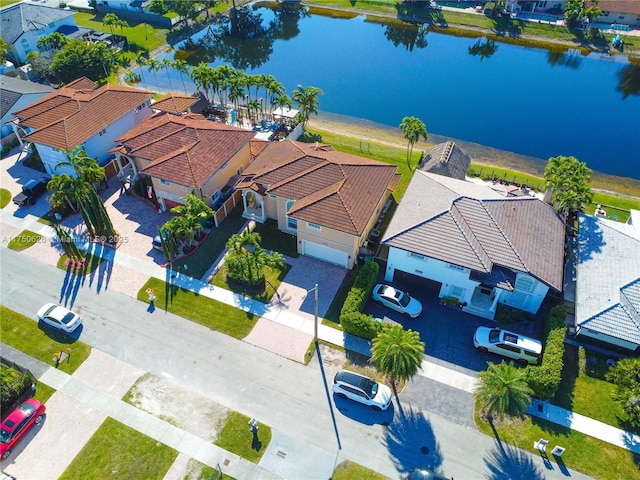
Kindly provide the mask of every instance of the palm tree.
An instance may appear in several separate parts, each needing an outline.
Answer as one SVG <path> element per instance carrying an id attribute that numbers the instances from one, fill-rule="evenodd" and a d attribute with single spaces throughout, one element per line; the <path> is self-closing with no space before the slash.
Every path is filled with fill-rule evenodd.
<path id="1" fill-rule="evenodd" d="M 112 13 L 109 13 L 104 16 L 102 23 L 110 28 L 111 33 L 115 38 L 115 29 L 114 27 L 118 25 L 120 21 L 119 17 Z"/>
<path id="2" fill-rule="evenodd" d="M 281 267 L 285 264 L 283 255 L 277 252 L 268 252 L 260 246 L 261 238 L 258 233 L 245 230 L 240 234 L 235 234 L 230 237 L 226 244 L 228 252 L 225 264 L 229 278 L 243 281 L 249 284 L 255 284 L 265 277 L 264 269 L 268 267 Z"/>
<path id="3" fill-rule="evenodd" d="M 372 356 L 372 360 L 377 369 L 386 374 L 390 375 L 392 386 L 397 397 L 396 384 L 396 379 L 403 380 L 408 380 L 416 375 L 421 365 L 424 352 L 425 345 L 420 339 L 418 332 L 410 330 L 405 330 L 400 326 L 391 326 L 386 328 L 373 339 Z"/>
<path id="4" fill-rule="evenodd" d="M 407 156 L 407 166 L 411 169 L 411 158 L 414 145 L 422 136 L 426 142 L 428 135 L 425 124 L 417 117 L 404 117 L 399 127 L 402 129 L 404 138 L 408 139 Z"/>
<path id="5" fill-rule="evenodd" d="M 190 77 L 194 82 L 197 88 L 203 92 L 204 92 L 206 98 L 212 103 L 212 99 L 210 95 L 211 91 L 211 79 L 213 70 L 207 63 L 201 62 L 198 66 L 191 69 Z"/>
<path id="6" fill-rule="evenodd" d="M 306 87 L 299 85 L 298 84 L 293 93 L 293 100 L 298 104 L 303 124 L 303 129 L 305 129 L 311 114 L 318 114 L 319 101 L 318 96 L 323 93 L 321 89 L 312 86 Z"/>
<path id="7" fill-rule="evenodd" d="M 588 168 L 584 162 L 581 162 L 575 157 L 558 156 L 549 158 L 544 173 L 544 178 L 546 182 L 546 187 L 551 191 L 552 197 L 552 203 L 555 209 L 564 215 L 566 220 L 571 213 L 577 211 L 584 205 L 590 203 L 593 197 L 593 192 L 591 188 L 592 170 Z"/>
<path id="8" fill-rule="evenodd" d="M 189 66 L 187 62 L 183 60 L 179 59 L 177 59 L 173 62 L 172 66 L 175 70 L 179 72 L 185 94 L 185 95 L 189 94 L 187 92 L 183 74 L 189 74 Z"/>
<path id="9" fill-rule="evenodd" d="M 263 108 L 260 99 L 254 99 L 256 100 L 251 100 L 248 104 L 248 110 L 251 121 L 254 125 L 258 123 L 257 122 L 258 113 L 262 113 Z"/>
<path id="10" fill-rule="evenodd" d="M 169 91 L 173 91 L 169 69 L 173 66 L 173 62 L 166 58 L 162 59 L 162 60 L 160 64 L 165 70 L 167 74 L 167 78 L 169 82 Z"/>
<path id="11" fill-rule="evenodd" d="M 515 367 L 512 362 L 508 364 L 503 361 L 499 364 L 489 363 L 487 370 L 478 374 L 479 384 L 474 393 L 475 398 L 480 402 L 482 408 L 490 421 L 495 413 L 500 418 L 506 416 L 520 416 L 525 412 L 526 406 L 530 403 L 533 392 L 526 381 L 526 370 Z"/>
<path id="12" fill-rule="evenodd" d="M 160 86 L 157 75 L 157 71 L 161 68 L 162 68 L 161 63 L 157 60 L 153 58 L 152 58 L 147 62 L 148 68 L 147 66 L 148 70 L 153 72 L 156 82 L 159 91 L 160 90 Z"/>
<path id="13" fill-rule="evenodd" d="M 145 66 L 148 62 L 147 59 L 143 53 L 142 53 L 140 54 L 139 54 L 136 60 L 136 63 L 141 67 Z M 140 73 L 142 81 L 142 82 L 146 84 L 146 82 L 143 73 L 144 68 L 140 68 Z"/>

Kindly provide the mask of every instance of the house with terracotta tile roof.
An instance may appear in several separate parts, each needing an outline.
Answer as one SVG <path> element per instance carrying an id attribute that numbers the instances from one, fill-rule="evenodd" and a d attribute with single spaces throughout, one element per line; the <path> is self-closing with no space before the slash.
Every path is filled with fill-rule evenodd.
<path id="1" fill-rule="evenodd" d="M 493 320 L 499 302 L 535 314 L 549 291 L 561 292 L 563 287 L 563 273 L 565 242 L 564 222 L 550 205 L 534 197 L 506 197 L 488 186 L 417 170 L 414 175 L 382 239 L 382 244 L 389 248 L 385 275 L 385 279 L 392 282 L 397 275 L 409 279 L 427 279 L 440 284 L 439 297 L 456 297 L 467 312 Z"/>
<path id="2" fill-rule="evenodd" d="M 185 201 L 184 197 L 192 191 L 215 209 L 223 198 L 222 188 L 234 177 L 241 174 L 262 147 L 265 142 L 254 140 L 255 132 L 211 121 L 198 114 L 176 115 L 164 112 L 158 112 L 116 139 L 117 146 L 111 151 L 116 154 L 121 180 L 131 182 L 142 176 L 148 176 L 163 211 Z"/>
<path id="3" fill-rule="evenodd" d="M 125 86 L 106 84 L 101 87 L 84 76 L 14 112 L 15 117 L 12 121 L 21 140 L 33 143 L 49 175 L 64 173 L 75 175 L 71 167 L 56 168 L 59 162 L 66 161 L 67 157 L 66 152 L 78 147 L 84 149 L 91 158 L 95 158 L 101 166 L 106 167 L 107 178 L 116 173 L 112 164 L 113 155 L 108 152 L 114 145 L 114 140 L 153 114 L 150 104 L 154 93 Z"/>
<path id="4" fill-rule="evenodd" d="M 586 338 L 632 351 L 640 349 L 640 212 L 632 210 L 632 215 L 629 222 L 625 224 L 597 216 L 579 214 L 578 226 L 575 301 L 575 331 L 578 338 Z"/>
<path id="5" fill-rule="evenodd" d="M 287 140 L 267 144 L 254 161 L 244 172 L 237 188 L 241 190 L 245 217 L 262 223 L 269 219 L 277 220 L 279 230 L 296 236 L 298 253 L 352 269 L 360 250 L 368 237 L 400 177 L 395 166 L 335 151 L 330 145 L 310 144 Z"/>
<path id="6" fill-rule="evenodd" d="M 29 52 L 38 51 L 37 42 L 41 37 L 58 31 L 63 32 L 78 30 L 74 17 L 75 11 L 28 2 L 21 2 L 0 8 L 0 29 L 3 38 L 8 45 L 8 57 L 16 63 L 23 64 L 27 62 L 26 57 Z"/>

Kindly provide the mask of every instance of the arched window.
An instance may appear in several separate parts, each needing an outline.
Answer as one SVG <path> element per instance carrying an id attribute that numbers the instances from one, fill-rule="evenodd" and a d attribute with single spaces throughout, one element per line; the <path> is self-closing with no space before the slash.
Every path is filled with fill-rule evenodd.
<path id="1" fill-rule="evenodd" d="M 292 230 L 296 230 L 297 232 L 297 221 L 295 218 L 289 217 L 287 214 L 287 229 Z M 296 201 L 290 200 L 288 200 L 285 205 L 286 212 L 288 213 L 288 212 L 293 206 L 295 202 Z"/>

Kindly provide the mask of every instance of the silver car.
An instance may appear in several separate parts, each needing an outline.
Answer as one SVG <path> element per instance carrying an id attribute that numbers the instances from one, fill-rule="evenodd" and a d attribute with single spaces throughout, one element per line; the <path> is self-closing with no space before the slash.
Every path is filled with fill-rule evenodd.
<path id="1" fill-rule="evenodd" d="M 51 303 L 45 305 L 38 311 L 37 316 L 40 321 L 49 326 L 67 333 L 70 333 L 74 331 L 82 324 L 82 320 L 80 316 L 62 306 Z"/>
<path id="2" fill-rule="evenodd" d="M 388 285 L 379 284 L 374 287 L 372 294 L 373 300 L 377 302 L 412 318 L 417 318 L 422 312 L 422 305 L 417 299 L 413 298 L 407 293 Z"/>

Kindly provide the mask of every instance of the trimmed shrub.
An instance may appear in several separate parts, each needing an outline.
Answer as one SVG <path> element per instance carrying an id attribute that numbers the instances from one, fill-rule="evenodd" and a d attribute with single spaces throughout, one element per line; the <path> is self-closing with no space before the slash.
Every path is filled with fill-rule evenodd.
<path id="1" fill-rule="evenodd" d="M 367 262 L 362 268 L 355 280 L 353 286 L 349 292 L 341 310 L 340 317 L 340 323 L 345 332 L 371 340 L 381 331 L 382 325 L 372 320 L 371 316 L 361 313 L 361 310 L 366 302 L 376 282 L 379 270 L 379 265 L 375 262 Z"/>
<path id="2" fill-rule="evenodd" d="M 547 321 L 545 327 L 544 354 L 540 365 L 527 367 L 527 382 L 532 390 L 535 397 L 546 400 L 552 397 L 559 387 L 561 380 L 561 374 L 563 367 L 564 345 L 566 309 L 560 305 L 553 308 Z"/>

